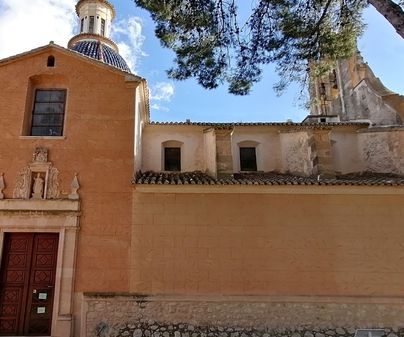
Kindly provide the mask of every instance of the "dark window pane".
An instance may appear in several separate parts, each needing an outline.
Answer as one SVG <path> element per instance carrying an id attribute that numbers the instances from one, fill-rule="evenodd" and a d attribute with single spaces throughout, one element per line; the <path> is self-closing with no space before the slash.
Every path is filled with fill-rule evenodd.
<path id="1" fill-rule="evenodd" d="M 101 19 L 101 35 L 104 36 L 105 34 L 105 20 L 103 19 Z"/>
<path id="2" fill-rule="evenodd" d="M 164 169 L 166 171 L 181 171 L 181 149 L 179 148 L 172 148 L 166 147 L 164 150 L 164 155 L 165 153 L 164 160 L 164 164 L 165 162 Z"/>
<path id="3" fill-rule="evenodd" d="M 34 126 L 36 127 L 32 127 L 32 130 L 31 135 L 34 136 L 62 136 L 62 128 L 60 127 L 38 127 Z"/>
<path id="4" fill-rule="evenodd" d="M 93 33 L 94 29 L 94 16 L 90 16 L 89 27 L 89 33 Z"/>
<path id="5" fill-rule="evenodd" d="M 52 91 L 41 90 L 37 90 L 36 95 L 36 102 L 50 102 L 51 94 Z"/>
<path id="6" fill-rule="evenodd" d="M 63 90 L 37 90 L 36 94 L 36 98 L 35 101 L 38 102 L 64 102 L 65 98 L 65 91 Z"/>
<path id="7" fill-rule="evenodd" d="M 63 120 L 64 116 L 63 114 L 46 114 L 42 115 L 34 115 L 33 118 L 33 125 L 38 126 L 59 126 L 63 124 Z"/>
<path id="8" fill-rule="evenodd" d="M 64 113 L 65 102 L 66 94 L 66 90 L 37 90 L 36 92 L 34 106 L 32 115 L 31 132 L 31 136 L 61 136 L 63 131 Z"/>
<path id="9" fill-rule="evenodd" d="M 63 113 L 64 107 L 64 103 L 37 103 L 35 104 L 34 113 L 41 113 L 39 114 L 46 113 Z"/>
<path id="10" fill-rule="evenodd" d="M 55 65 L 55 57 L 53 56 L 49 56 L 47 62 L 47 66 L 50 67 L 54 67 Z"/>
<path id="11" fill-rule="evenodd" d="M 50 96 L 51 98 L 50 102 L 64 102 L 65 100 L 65 91 L 61 90 L 52 90 Z"/>
<path id="12" fill-rule="evenodd" d="M 257 171 L 256 156 L 256 151 L 255 147 L 249 148 L 245 147 L 247 148 L 240 148 L 240 170 L 243 171 Z"/>

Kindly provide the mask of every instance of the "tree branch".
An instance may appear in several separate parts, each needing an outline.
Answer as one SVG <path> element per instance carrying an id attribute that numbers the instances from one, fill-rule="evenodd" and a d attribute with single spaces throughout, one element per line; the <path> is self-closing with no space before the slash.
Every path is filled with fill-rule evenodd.
<path id="1" fill-rule="evenodd" d="M 369 4 L 371 4 L 378 12 L 384 16 L 395 29 L 398 34 L 404 39 L 404 12 L 401 6 L 397 4 L 391 0 L 368 0 Z"/>

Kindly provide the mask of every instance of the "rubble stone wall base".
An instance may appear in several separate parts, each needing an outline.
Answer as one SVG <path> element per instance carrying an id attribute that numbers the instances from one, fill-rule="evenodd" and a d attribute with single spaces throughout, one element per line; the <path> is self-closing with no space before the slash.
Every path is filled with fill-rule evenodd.
<path id="1" fill-rule="evenodd" d="M 185 300 L 157 298 L 141 296 L 96 296 L 92 295 L 83 297 L 86 304 L 86 337 L 115 337 L 287 337 L 354 337 L 356 329 L 383 329 L 383 336 L 390 337 L 404 337 L 404 305 L 399 301 L 391 303 L 359 303 L 355 301 L 349 303 L 315 302 L 252 301 L 244 300 L 213 299 Z"/>

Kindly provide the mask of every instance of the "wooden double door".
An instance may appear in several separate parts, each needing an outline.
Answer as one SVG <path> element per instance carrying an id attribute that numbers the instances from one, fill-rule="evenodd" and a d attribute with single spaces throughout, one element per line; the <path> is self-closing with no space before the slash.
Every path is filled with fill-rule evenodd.
<path id="1" fill-rule="evenodd" d="M 0 274 L 0 335 L 15 336 L 43 336 L 51 336 L 52 315 L 57 257 L 59 235 L 51 233 L 5 233 Z"/>

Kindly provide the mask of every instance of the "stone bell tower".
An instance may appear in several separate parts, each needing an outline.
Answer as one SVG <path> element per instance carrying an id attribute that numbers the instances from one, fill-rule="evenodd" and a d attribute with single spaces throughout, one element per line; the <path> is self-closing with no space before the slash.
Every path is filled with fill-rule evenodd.
<path id="1" fill-rule="evenodd" d="M 304 121 L 332 122 L 335 121 L 365 121 L 369 122 L 373 125 L 402 125 L 404 120 L 404 96 L 394 93 L 384 86 L 380 79 L 376 77 L 370 67 L 363 59 L 359 52 L 347 59 L 336 61 L 334 68 L 329 73 L 319 77 L 311 76 L 310 81 L 311 114 Z"/>

